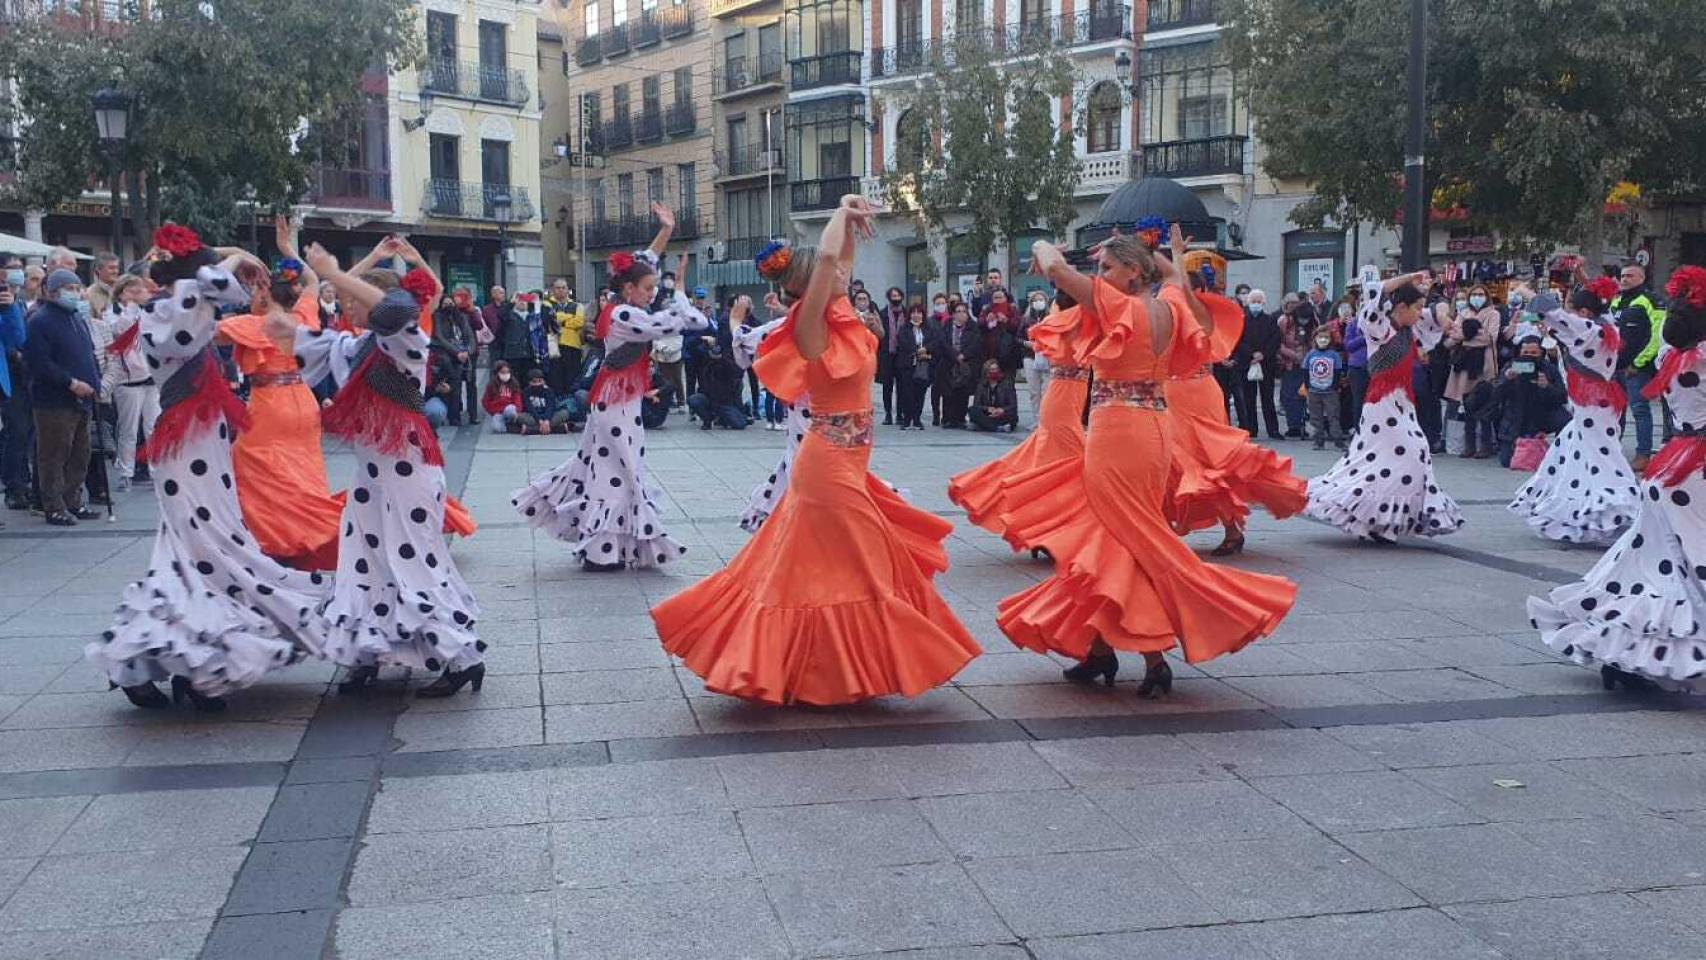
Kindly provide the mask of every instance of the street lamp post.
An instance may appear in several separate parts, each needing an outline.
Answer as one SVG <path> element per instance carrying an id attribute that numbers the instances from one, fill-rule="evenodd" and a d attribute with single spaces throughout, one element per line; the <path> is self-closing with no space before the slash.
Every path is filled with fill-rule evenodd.
<path id="1" fill-rule="evenodd" d="M 498 285 L 507 289 L 506 259 L 507 247 L 507 226 L 512 207 L 512 197 L 506 192 L 498 192 L 491 195 L 489 199 L 493 217 L 497 221 L 499 234 L 498 273 Z"/>
<path id="2" fill-rule="evenodd" d="M 91 102 L 99 138 L 107 156 L 111 204 L 110 230 L 111 252 L 121 258 L 122 230 L 120 174 L 120 160 L 128 135 L 128 123 L 132 97 L 124 92 L 109 88 L 100 90 L 92 96 Z"/>
<path id="3" fill-rule="evenodd" d="M 1405 152 L 1405 192 L 1404 201 L 1405 227 L 1402 238 L 1402 266 L 1405 271 L 1421 270 L 1427 266 L 1429 229 L 1427 196 L 1425 180 L 1426 102 L 1426 44 L 1427 10 L 1426 0 L 1411 0 L 1408 76 L 1408 131 Z"/>

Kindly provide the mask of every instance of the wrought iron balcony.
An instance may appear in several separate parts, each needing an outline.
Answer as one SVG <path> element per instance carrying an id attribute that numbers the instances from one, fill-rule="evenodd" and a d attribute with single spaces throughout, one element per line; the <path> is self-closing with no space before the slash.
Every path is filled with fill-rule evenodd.
<path id="1" fill-rule="evenodd" d="M 772 237 L 743 237 L 725 239 L 724 261 L 731 261 L 751 260 L 755 258 L 759 250 L 771 241 Z"/>
<path id="2" fill-rule="evenodd" d="M 861 82 L 862 51 L 846 51 L 819 56 L 790 60 L 790 88 L 797 90 L 840 84 L 857 84 Z"/>
<path id="3" fill-rule="evenodd" d="M 487 64 L 434 58 L 426 64 L 421 73 L 421 90 L 438 95 L 521 106 L 529 100 L 530 94 L 525 71 Z"/>
<path id="4" fill-rule="evenodd" d="M 750 143 L 733 150 L 718 150 L 714 152 L 714 159 L 721 178 L 734 178 L 769 174 L 775 177 L 785 176 L 784 155 L 780 146 L 773 146 L 767 150 L 759 143 Z"/>
<path id="5" fill-rule="evenodd" d="M 1149 4 L 1146 30 L 1150 33 L 1212 23 L 1216 22 L 1215 0 L 1150 0 Z"/>
<path id="6" fill-rule="evenodd" d="M 671 39 L 689 35 L 693 31 L 692 8 L 684 4 L 671 6 L 653 13 L 665 39 Z"/>
<path id="7" fill-rule="evenodd" d="M 585 37 L 577 44 L 575 57 L 577 64 L 584 67 L 597 65 L 603 57 L 602 35 L 594 35 Z"/>
<path id="8" fill-rule="evenodd" d="M 659 141 L 663 138 L 663 127 L 662 112 L 654 108 L 648 108 L 641 111 L 635 119 L 633 141 L 640 143 L 651 143 Z"/>
<path id="9" fill-rule="evenodd" d="M 693 133 L 696 129 L 696 113 L 691 102 L 677 102 L 671 104 L 665 112 L 665 129 L 670 137 L 681 137 Z"/>
<path id="10" fill-rule="evenodd" d="M 602 52 L 605 57 L 614 57 L 626 54 L 630 49 L 629 27 L 625 23 L 613 26 L 602 34 Z"/>
<path id="11" fill-rule="evenodd" d="M 601 217 L 589 220 L 585 225 L 587 246 L 591 248 L 629 247 L 634 248 L 646 246 L 657 233 L 658 224 L 649 212 L 644 214 L 632 214 Z M 676 228 L 672 235 L 673 239 L 686 240 L 699 238 L 700 230 L 697 210 L 676 211 Z"/>
<path id="12" fill-rule="evenodd" d="M 892 46 L 873 51 L 871 74 L 873 79 L 911 75 L 931 70 L 939 61 L 944 67 L 953 68 L 961 44 L 974 44 L 999 56 L 1017 56 L 1046 47 L 1069 48 L 1131 37 L 1131 10 L 1129 6 L 1103 3 L 1070 15 L 1023 20 L 1000 29 L 986 28 L 927 40 L 915 35 Z"/>
<path id="13" fill-rule="evenodd" d="M 783 57 L 779 50 L 757 57 L 730 57 L 715 75 L 715 95 L 722 97 L 731 97 L 781 83 L 783 76 Z"/>
<path id="14" fill-rule="evenodd" d="M 428 216 L 509 223 L 524 223 L 536 217 L 534 207 L 525 186 L 510 184 L 489 184 L 452 180 L 428 179 L 423 190 L 422 212 Z"/>
<path id="15" fill-rule="evenodd" d="M 790 184 L 791 210 L 798 211 L 827 210 L 837 206 L 844 195 L 862 191 L 861 177 L 843 176 L 830 178 L 795 182 Z"/>
<path id="16" fill-rule="evenodd" d="M 1242 135 L 1223 136 L 1149 144 L 1142 147 L 1143 175 L 1175 178 L 1244 173 L 1247 137 Z"/>
<path id="17" fill-rule="evenodd" d="M 605 150 L 618 150 L 630 147 L 634 142 L 634 134 L 633 125 L 629 117 L 624 116 L 611 119 L 604 124 L 602 138 L 602 145 Z"/>
<path id="18" fill-rule="evenodd" d="M 384 211 L 392 208 L 390 172 L 385 170 L 338 169 L 322 166 L 316 169 L 312 198 L 318 206 L 332 208 L 352 208 Z"/>
<path id="19" fill-rule="evenodd" d="M 642 11 L 638 20 L 633 23 L 630 36 L 633 48 L 637 49 L 658 44 L 661 40 L 661 28 L 653 11 Z"/>

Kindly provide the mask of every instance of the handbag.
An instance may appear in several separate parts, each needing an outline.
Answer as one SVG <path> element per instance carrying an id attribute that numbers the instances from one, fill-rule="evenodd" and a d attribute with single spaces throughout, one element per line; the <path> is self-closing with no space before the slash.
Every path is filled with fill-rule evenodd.
<path id="1" fill-rule="evenodd" d="M 1532 472 L 1538 469 L 1544 460 L 1549 448 L 1549 442 L 1543 435 L 1516 439 L 1510 462 L 1510 469 L 1525 472 Z"/>
<path id="2" fill-rule="evenodd" d="M 964 361 L 956 361 L 950 370 L 949 377 L 949 385 L 956 389 L 968 386 L 973 382 L 973 373 L 971 365 Z"/>
<path id="3" fill-rule="evenodd" d="M 1247 370 L 1245 378 L 1247 382 L 1259 382 L 1263 380 L 1265 376 L 1261 361 L 1256 361 L 1251 364 Z"/>
<path id="4" fill-rule="evenodd" d="M 916 361 L 912 369 L 912 380 L 919 382 L 927 382 L 933 379 L 928 361 Z"/>

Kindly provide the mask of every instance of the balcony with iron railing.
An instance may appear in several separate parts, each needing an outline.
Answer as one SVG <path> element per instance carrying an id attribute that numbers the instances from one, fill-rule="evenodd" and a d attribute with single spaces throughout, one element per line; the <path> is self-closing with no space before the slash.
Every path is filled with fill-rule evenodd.
<path id="1" fill-rule="evenodd" d="M 644 109 L 635 117 L 633 138 L 636 143 L 654 143 L 663 139 L 663 120 L 661 110 L 654 107 Z"/>
<path id="2" fill-rule="evenodd" d="M 602 35 L 595 34 L 583 38 L 577 45 L 575 55 L 577 65 L 585 67 L 597 65 L 602 59 L 603 53 Z"/>
<path id="3" fill-rule="evenodd" d="M 715 74 L 714 96 L 723 99 L 729 99 L 781 88 L 784 62 L 780 50 L 757 57 L 738 56 L 729 58 Z"/>
<path id="4" fill-rule="evenodd" d="M 625 115 L 608 120 L 603 126 L 602 145 L 605 151 L 611 151 L 625 149 L 633 145 L 634 141 L 634 131 L 631 119 Z"/>
<path id="5" fill-rule="evenodd" d="M 871 74 L 873 79 L 904 76 L 925 72 L 939 62 L 950 68 L 955 64 L 960 43 L 973 43 L 1000 56 L 1015 57 L 1047 47 L 1068 48 L 1131 38 L 1131 7 L 1102 3 L 1072 14 L 1019 21 L 999 29 L 989 28 L 959 32 L 945 37 L 926 39 L 915 35 L 892 46 L 873 51 Z"/>
<path id="6" fill-rule="evenodd" d="M 862 52 L 854 50 L 789 60 L 790 87 L 796 91 L 831 85 L 860 83 Z"/>
<path id="7" fill-rule="evenodd" d="M 636 49 L 655 45 L 661 42 L 661 28 L 654 11 L 642 11 L 637 20 L 632 23 L 630 35 L 632 47 Z"/>
<path id="8" fill-rule="evenodd" d="M 589 248 L 644 247 L 655 237 L 659 226 L 650 213 L 642 214 L 621 214 L 590 219 L 585 223 L 586 243 Z M 699 212 L 695 209 L 676 211 L 676 227 L 671 238 L 679 240 L 697 239 L 700 235 Z"/>
<path id="9" fill-rule="evenodd" d="M 480 63 L 441 59 L 432 59 L 421 70 L 421 90 L 435 95 L 520 106 L 526 104 L 531 97 L 525 71 Z"/>
<path id="10" fill-rule="evenodd" d="M 844 195 L 862 192 L 862 184 L 860 176 L 843 176 L 794 182 L 790 184 L 791 209 L 797 212 L 802 211 L 827 210 L 836 207 Z"/>
<path id="11" fill-rule="evenodd" d="M 422 212 L 429 216 L 456 219 L 479 220 L 507 223 L 524 223 L 534 219 L 535 212 L 529 193 L 524 186 L 509 184 L 492 184 L 428 178 L 423 189 Z"/>
<path id="12" fill-rule="evenodd" d="M 719 178 L 724 180 L 738 178 L 769 175 L 775 179 L 785 176 L 783 151 L 779 145 L 765 149 L 761 143 L 749 143 L 732 150 L 717 149 L 713 155 Z"/>
<path id="13" fill-rule="evenodd" d="M 765 245 L 771 241 L 772 237 L 741 237 L 725 239 L 724 244 L 724 261 L 733 261 L 752 260 Z"/>
<path id="14" fill-rule="evenodd" d="M 602 34 L 602 53 L 605 58 L 615 57 L 627 54 L 630 50 L 630 38 L 628 24 L 614 25 Z"/>
<path id="15" fill-rule="evenodd" d="M 697 123 L 696 112 L 691 102 L 676 101 L 668 107 L 665 114 L 665 129 L 670 137 L 682 137 L 692 134 L 696 129 Z"/>
<path id="16" fill-rule="evenodd" d="M 311 196 L 316 205 L 323 208 L 355 209 L 387 211 L 392 208 L 390 171 L 359 169 L 336 169 L 321 165 L 315 171 Z"/>
<path id="17" fill-rule="evenodd" d="M 668 6 L 654 13 L 657 22 L 665 39 L 672 39 L 690 35 L 693 29 L 692 8 L 684 4 Z"/>
<path id="18" fill-rule="evenodd" d="M 710 15 L 715 18 L 719 18 L 739 13 L 753 7 L 772 2 L 772 0 L 711 0 L 709 7 Z"/>
<path id="19" fill-rule="evenodd" d="M 1243 135 L 1224 135 L 1213 137 L 1148 144 L 1142 147 L 1143 175 L 1165 177 L 1175 179 L 1204 176 L 1241 175 L 1244 171 L 1248 137 Z"/>
<path id="20" fill-rule="evenodd" d="M 1150 0 L 1146 25 L 1146 32 L 1151 34 L 1163 31 L 1216 23 L 1216 0 Z"/>

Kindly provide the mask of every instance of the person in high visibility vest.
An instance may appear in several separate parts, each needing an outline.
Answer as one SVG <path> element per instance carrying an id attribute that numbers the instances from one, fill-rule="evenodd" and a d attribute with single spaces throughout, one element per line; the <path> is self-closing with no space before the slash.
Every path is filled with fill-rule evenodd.
<path id="1" fill-rule="evenodd" d="M 1648 290 L 1646 269 L 1638 264 L 1632 263 L 1623 267 L 1619 275 L 1619 293 L 1610 303 L 1610 313 L 1616 320 L 1622 345 L 1619 353 L 1617 375 L 1628 397 L 1628 409 L 1635 421 L 1637 451 L 1630 465 L 1638 472 L 1644 469 L 1653 452 L 1653 419 L 1651 402 L 1641 394 L 1655 374 L 1655 361 L 1662 342 L 1662 330 L 1667 312 L 1654 302 Z"/>

